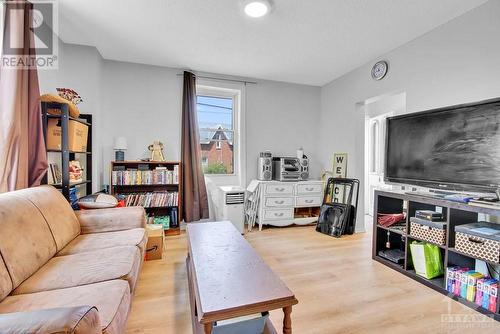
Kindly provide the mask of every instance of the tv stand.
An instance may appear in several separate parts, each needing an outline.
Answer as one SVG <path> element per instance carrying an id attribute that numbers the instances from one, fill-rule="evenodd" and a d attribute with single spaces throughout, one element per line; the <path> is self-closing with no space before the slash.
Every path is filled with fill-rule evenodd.
<path id="1" fill-rule="evenodd" d="M 443 261 L 443 267 L 458 266 L 474 269 L 476 259 L 484 261 L 499 270 L 500 265 L 485 260 L 461 253 L 455 249 L 455 226 L 479 221 L 478 214 L 490 215 L 500 219 L 500 209 L 495 209 L 470 205 L 463 203 L 449 201 L 442 198 L 425 196 L 410 193 L 385 191 L 375 191 L 373 231 L 372 258 L 377 261 L 449 297 L 475 310 L 500 321 L 500 293 L 497 297 L 497 307 L 494 313 L 485 309 L 463 298 L 449 293 L 446 289 L 446 281 L 444 276 L 429 280 L 417 275 L 411 262 L 411 256 L 409 246 L 412 241 L 423 241 L 415 237 L 410 236 L 410 217 L 415 216 L 415 210 L 432 210 L 437 211 L 441 210 L 447 223 L 446 245 L 439 245 Z M 403 229 L 379 226 L 377 222 L 377 214 L 382 213 L 389 214 L 406 212 L 406 218 Z M 389 233 L 390 249 L 403 249 L 405 257 L 402 265 L 392 262 L 378 255 L 379 251 L 387 249 L 386 244 Z"/>

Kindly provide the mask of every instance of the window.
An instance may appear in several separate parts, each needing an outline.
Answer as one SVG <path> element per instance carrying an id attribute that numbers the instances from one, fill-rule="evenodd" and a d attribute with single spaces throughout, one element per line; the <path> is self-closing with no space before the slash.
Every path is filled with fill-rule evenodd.
<path id="1" fill-rule="evenodd" d="M 234 106 L 235 104 L 234 97 L 221 94 L 197 94 L 197 111 L 203 167 L 205 174 L 234 174 L 235 146 Z"/>
<path id="2" fill-rule="evenodd" d="M 222 138 L 221 134 L 218 134 L 217 137 L 216 145 L 216 149 L 221 150 L 222 148 Z"/>

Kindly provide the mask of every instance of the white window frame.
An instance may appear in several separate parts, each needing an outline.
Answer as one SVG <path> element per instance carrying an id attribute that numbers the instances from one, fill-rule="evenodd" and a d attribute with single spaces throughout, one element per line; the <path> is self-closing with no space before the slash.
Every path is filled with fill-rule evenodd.
<path id="1" fill-rule="evenodd" d="M 205 177 L 208 178 L 217 185 L 237 185 L 244 186 L 246 182 L 246 146 L 244 141 L 245 135 L 245 86 L 243 83 L 227 82 L 217 80 L 201 79 L 197 79 L 196 94 L 198 95 L 220 97 L 227 98 L 229 97 L 233 99 L 233 174 L 206 174 Z"/>

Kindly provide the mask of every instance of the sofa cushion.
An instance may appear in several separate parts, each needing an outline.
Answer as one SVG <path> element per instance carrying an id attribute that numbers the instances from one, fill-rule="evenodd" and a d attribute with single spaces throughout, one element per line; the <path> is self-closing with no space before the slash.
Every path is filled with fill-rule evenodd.
<path id="1" fill-rule="evenodd" d="M 0 301 L 4 299 L 7 295 L 9 295 L 13 288 L 11 279 L 6 267 L 0 255 Z"/>
<path id="2" fill-rule="evenodd" d="M 65 198 L 58 190 L 51 186 L 40 186 L 42 187 L 29 188 L 14 192 L 15 195 L 20 196 L 29 200 L 39 209 L 46 221 L 53 235 L 58 251 L 62 249 L 73 239 L 80 234 L 80 225 L 76 216 L 73 210 Z"/>
<path id="3" fill-rule="evenodd" d="M 34 204 L 25 198 L 17 196 L 17 192 L 4 193 L 0 195 L 0 253 L 3 258 L 6 267 L 11 277 L 13 288 L 15 288 L 34 273 L 55 255 L 56 251 L 56 245 L 51 232 L 43 216 Z"/>
<path id="4" fill-rule="evenodd" d="M 56 256 L 61 256 L 92 251 L 100 249 L 122 246 L 138 246 L 142 254 L 144 254 L 144 250 L 147 242 L 147 237 L 145 229 L 141 228 L 132 229 L 121 231 L 86 234 L 79 235 L 57 254 Z"/>
<path id="5" fill-rule="evenodd" d="M 80 286 L 76 287 L 21 295 L 9 296 L 0 303 L 0 313 L 7 313 L 64 307 L 70 307 L 88 305 L 97 307 L 102 327 L 105 333 L 111 334 L 124 332 L 130 304 L 130 296 L 129 287 L 126 281 L 120 280 L 113 280 L 105 282 Z"/>
<path id="6" fill-rule="evenodd" d="M 14 295 L 38 292 L 78 286 L 116 279 L 123 279 L 129 282 L 131 291 L 133 291 L 138 274 L 138 269 L 141 263 L 140 252 L 137 246 L 123 246 L 98 250 L 91 252 L 82 253 L 52 258 L 47 264 L 16 288 L 12 293 Z"/>
<path id="7" fill-rule="evenodd" d="M 39 310 L 8 313 L 3 313 L 0 317 L 0 333 L 22 334 L 27 333 L 75 334 L 102 334 L 102 329 L 98 312 L 96 307 L 86 306 L 78 306 L 76 307 L 65 307 Z"/>

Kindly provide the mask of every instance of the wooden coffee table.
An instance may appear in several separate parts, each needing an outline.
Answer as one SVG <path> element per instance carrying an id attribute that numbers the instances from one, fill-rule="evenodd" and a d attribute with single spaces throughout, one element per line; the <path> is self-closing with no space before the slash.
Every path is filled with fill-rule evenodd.
<path id="1" fill-rule="evenodd" d="M 188 224 L 188 245 L 187 268 L 193 330 L 194 334 L 203 333 L 208 334 L 212 333 L 214 322 L 237 317 L 283 308 L 284 313 L 283 328 L 283 334 L 292 334 L 291 321 L 292 306 L 299 302 L 288 288 L 255 251 L 230 222 L 214 222 L 212 223 L 202 223 Z M 278 333 L 268 318 L 264 334 Z"/>

